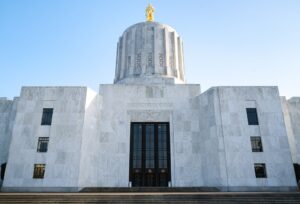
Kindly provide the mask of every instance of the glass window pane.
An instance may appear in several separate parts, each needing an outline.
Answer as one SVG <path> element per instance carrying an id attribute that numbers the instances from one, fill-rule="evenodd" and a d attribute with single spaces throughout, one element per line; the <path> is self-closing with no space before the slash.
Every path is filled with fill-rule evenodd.
<path id="1" fill-rule="evenodd" d="M 266 167 L 264 163 L 255 163 L 254 166 L 255 174 L 256 178 L 267 178 L 266 169 Z"/>
<path id="2" fill-rule="evenodd" d="M 132 161 L 133 168 L 141 168 L 142 166 L 142 125 L 140 124 L 134 124 L 133 127 L 133 163 Z"/>
<path id="3" fill-rule="evenodd" d="M 251 137 L 251 143 L 252 151 L 255 152 L 261 152 L 263 151 L 262 140 L 261 142 L 261 137 L 257 137 L 259 136 L 255 137 Z"/>
<path id="4" fill-rule="evenodd" d="M 39 137 L 38 141 L 37 152 L 47 152 L 48 149 L 49 137 Z"/>
<path id="5" fill-rule="evenodd" d="M 251 125 L 257 125 L 259 124 L 258 121 L 257 111 L 256 108 L 246 108 L 247 116 L 248 120 L 248 124 Z"/>
<path id="6" fill-rule="evenodd" d="M 45 168 L 45 164 L 34 164 L 34 167 L 33 178 L 38 179 L 42 179 L 44 178 Z"/>
<path id="7" fill-rule="evenodd" d="M 51 125 L 52 122 L 53 108 L 43 108 L 43 112 L 42 117 L 41 125 Z"/>
<path id="8" fill-rule="evenodd" d="M 154 158 L 155 154 L 154 149 L 154 124 L 146 124 L 145 129 L 146 133 L 145 135 L 146 145 L 145 154 L 146 152 L 145 159 L 145 167 L 148 168 L 154 168 L 155 166 Z"/>

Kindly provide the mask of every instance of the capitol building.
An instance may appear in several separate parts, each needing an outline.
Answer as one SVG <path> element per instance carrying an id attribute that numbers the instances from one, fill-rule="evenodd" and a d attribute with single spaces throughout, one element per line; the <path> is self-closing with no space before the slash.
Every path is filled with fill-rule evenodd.
<path id="1" fill-rule="evenodd" d="M 187 84 L 185 74 L 183 40 L 173 27 L 154 21 L 154 9 L 150 4 L 146 10 L 147 21 L 135 24 L 127 28 L 118 40 L 117 45 L 115 76 L 112 84 L 101 84 L 98 92 L 83 86 L 22 87 L 20 95 L 12 100 L 0 97 L 0 154 L 1 176 L 0 186 L 2 191 L 47 191 L 76 192 L 85 188 L 146 187 L 212 187 L 224 191 L 296 191 L 300 175 L 300 97 L 294 97 L 288 100 L 280 95 L 277 86 L 226 86 L 212 87 L 203 93 L 200 88 L 200 84 Z"/>

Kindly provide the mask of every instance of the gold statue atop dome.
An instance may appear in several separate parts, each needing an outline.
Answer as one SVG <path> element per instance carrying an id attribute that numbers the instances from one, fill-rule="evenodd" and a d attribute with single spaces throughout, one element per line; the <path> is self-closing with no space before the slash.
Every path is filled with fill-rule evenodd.
<path id="1" fill-rule="evenodd" d="M 155 10 L 153 6 L 149 3 L 146 9 L 146 15 L 147 21 L 151 21 L 150 22 L 154 21 L 154 14 Z"/>

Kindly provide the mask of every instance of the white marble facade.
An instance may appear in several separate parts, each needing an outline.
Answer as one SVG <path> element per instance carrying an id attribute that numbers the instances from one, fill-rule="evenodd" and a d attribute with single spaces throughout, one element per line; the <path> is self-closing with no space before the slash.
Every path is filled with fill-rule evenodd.
<path id="1" fill-rule="evenodd" d="M 4 181 L 2 187 L 2 191 L 77 191 L 86 187 L 129 187 L 130 126 L 132 122 L 170 122 L 170 132 L 171 187 L 216 187 L 223 191 L 243 191 L 266 190 L 291 191 L 298 189 L 292 163 L 300 163 L 300 131 L 298 126 L 300 119 L 300 98 L 293 98 L 287 101 L 279 96 L 278 87 L 213 87 L 201 94 L 200 84 L 185 84 L 182 41 L 174 29 L 166 25 L 153 22 L 144 22 L 129 27 L 121 37 L 118 44 L 115 84 L 101 85 L 98 93 L 86 87 L 23 87 L 20 96 L 13 101 L 0 98 L 0 163 L 7 163 Z M 53 108 L 52 124 L 48 126 L 41 126 L 42 108 Z M 247 120 L 246 108 L 256 108 L 260 125 L 248 125 Z M 260 136 L 263 144 L 263 152 L 252 152 L 250 136 Z M 255 178 L 254 163 L 264 163 L 266 166 L 267 178 Z M 33 179 L 33 166 L 39 164 L 46 164 L 44 179 Z M 49 137 L 48 151 L 44 153 L 37 152 L 37 142 L 39 137 Z"/>

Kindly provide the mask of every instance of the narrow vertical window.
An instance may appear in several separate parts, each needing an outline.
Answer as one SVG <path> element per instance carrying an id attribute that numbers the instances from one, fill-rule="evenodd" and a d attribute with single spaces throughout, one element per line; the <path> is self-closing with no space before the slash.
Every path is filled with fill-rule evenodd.
<path id="1" fill-rule="evenodd" d="M 6 166 L 6 163 L 5 163 L 1 165 L 1 180 L 5 179 L 4 178 Z"/>
<path id="2" fill-rule="evenodd" d="M 34 168 L 33 177 L 35 179 L 42 179 L 44 178 L 45 168 L 45 164 L 34 164 Z"/>
<path id="3" fill-rule="evenodd" d="M 48 149 L 49 137 L 39 137 L 38 142 L 37 148 L 37 152 L 47 152 Z"/>
<path id="4" fill-rule="evenodd" d="M 246 108 L 247 115 L 248 121 L 248 125 L 257 125 L 259 124 L 258 121 L 257 111 L 256 108 Z"/>
<path id="5" fill-rule="evenodd" d="M 53 108 L 43 108 L 43 112 L 42 117 L 41 125 L 51 125 L 52 122 Z"/>
<path id="6" fill-rule="evenodd" d="M 257 136 L 253 137 L 255 136 L 251 137 L 251 142 L 252 152 L 263 152 L 263 148 L 262 144 L 261 137 Z"/>
<path id="7" fill-rule="evenodd" d="M 266 167 L 264 163 L 255 163 L 254 166 L 255 174 L 256 178 L 267 178 Z"/>

